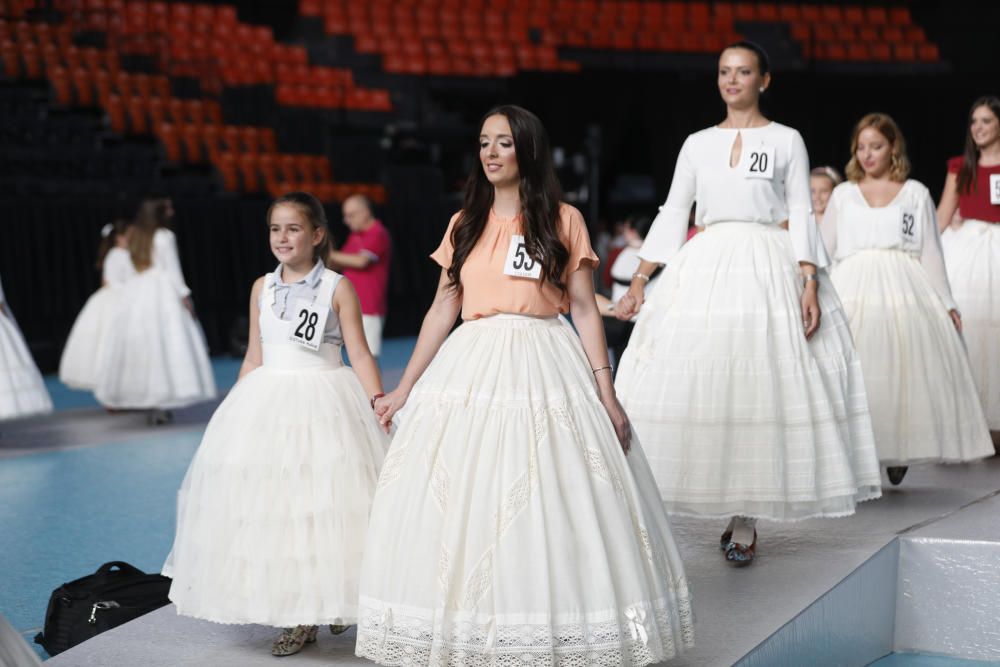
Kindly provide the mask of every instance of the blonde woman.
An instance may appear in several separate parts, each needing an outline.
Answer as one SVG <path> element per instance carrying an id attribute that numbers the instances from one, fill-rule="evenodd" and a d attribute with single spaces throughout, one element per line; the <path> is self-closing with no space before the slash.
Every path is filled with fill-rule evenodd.
<path id="1" fill-rule="evenodd" d="M 960 462 L 986 457 L 994 452 L 960 333 L 963 324 L 946 275 L 933 200 L 924 184 L 907 178 L 910 168 L 904 138 L 894 120 L 884 113 L 871 113 L 862 118 L 855 127 L 851 142 L 851 159 L 846 169 L 848 180 L 833 191 L 822 228 L 827 247 L 837 261 L 831 277 L 847 313 L 865 377 L 879 457 L 893 484 L 900 484 L 910 464 L 926 462 Z"/>

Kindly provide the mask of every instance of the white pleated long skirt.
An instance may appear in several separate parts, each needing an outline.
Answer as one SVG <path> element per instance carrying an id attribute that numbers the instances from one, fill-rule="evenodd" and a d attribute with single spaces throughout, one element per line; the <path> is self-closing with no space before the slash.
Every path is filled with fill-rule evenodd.
<path id="1" fill-rule="evenodd" d="M 198 321 L 185 309 L 165 272 L 155 267 L 142 272 L 125 284 L 101 348 L 101 356 L 97 366 L 97 381 L 94 391 L 97 400 L 106 407 L 126 409 L 177 408 L 212 399 L 216 396 L 216 388 L 204 334 Z"/>
<path id="2" fill-rule="evenodd" d="M 870 250 L 858 252 L 838 264 L 831 275 L 847 315 L 864 372 L 879 458 L 884 465 L 906 465 L 923 462 L 962 462 L 994 455 L 994 450 L 961 336 L 953 325 L 943 301 L 933 289 L 918 259 L 898 250 Z"/>
<path id="3" fill-rule="evenodd" d="M 52 403 L 39 370 L 18 327 L 7 314 L 0 313 L 0 421 L 48 413 L 53 409 Z"/>
<path id="4" fill-rule="evenodd" d="M 1000 224 L 967 219 L 958 230 L 947 229 L 942 237 L 947 272 L 953 295 L 962 315 L 964 337 L 972 370 L 988 425 L 991 430 L 1000 431 Z"/>
<path id="5" fill-rule="evenodd" d="M 82 390 L 93 390 L 97 384 L 98 365 L 103 353 L 103 344 L 113 322 L 122 292 L 120 287 L 104 286 L 97 290 L 87 301 L 76 318 L 60 357 L 59 378 L 63 383 L 72 388 Z"/>
<path id="6" fill-rule="evenodd" d="M 369 511 L 389 438 L 379 428 L 359 381 L 351 368 L 280 369 L 263 366 L 239 380 L 213 415 L 178 493 L 177 527 L 174 543 L 162 572 L 174 578 L 169 595 L 179 614 L 229 624 L 261 624 L 279 627 L 320 624 L 351 624 L 357 621 L 358 586 Z"/>
<path id="7" fill-rule="evenodd" d="M 466 323 L 452 333 L 412 391 L 384 467 L 373 507 L 362 574 L 357 654 L 385 665 L 645 665 L 672 658 L 693 641 L 690 595 L 683 568 L 639 442 L 624 456 L 599 395 L 577 334 L 558 320 L 499 315 Z"/>
<path id="8" fill-rule="evenodd" d="M 825 272 L 821 272 L 819 294 L 822 324 L 810 342 L 805 339 L 800 302 L 803 285 L 788 232 L 777 226 L 747 223 L 715 223 L 689 241 L 666 268 L 641 311 L 615 380 L 618 394 L 646 451 L 666 507 L 672 513 L 711 517 L 742 515 L 779 521 L 850 515 L 858 502 L 880 497 L 880 475 L 861 367 L 842 308 Z"/>

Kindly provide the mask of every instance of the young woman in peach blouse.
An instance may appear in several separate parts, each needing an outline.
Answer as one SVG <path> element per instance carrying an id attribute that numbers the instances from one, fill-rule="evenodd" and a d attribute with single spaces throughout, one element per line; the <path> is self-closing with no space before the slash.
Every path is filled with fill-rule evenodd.
<path id="1" fill-rule="evenodd" d="M 487 113 L 481 125 L 479 163 L 469 176 L 463 209 L 453 217 L 441 245 L 431 256 L 442 267 L 438 289 L 399 387 L 375 403 L 384 424 L 406 405 L 381 475 L 371 515 L 361 582 L 357 654 L 385 665 L 552 663 L 645 665 L 669 659 L 693 642 L 691 610 L 686 578 L 649 467 L 615 395 L 592 277 L 597 262 L 580 212 L 562 202 L 545 129 L 537 117 L 518 106 L 501 106 Z M 570 312 L 579 335 L 559 321 L 558 314 Z M 464 323 L 449 335 L 460 311 Z"/>

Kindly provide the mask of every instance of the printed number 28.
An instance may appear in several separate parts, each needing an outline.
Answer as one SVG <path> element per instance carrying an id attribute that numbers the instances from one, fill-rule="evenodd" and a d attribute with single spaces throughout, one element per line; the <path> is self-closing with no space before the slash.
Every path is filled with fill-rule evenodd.
<path id="1" fill-rule="evenodd" d="M 295 337 L 302 338 L 306 340 L 312 340 L 316 332 L 316 326 L 318 322 L 318 314 L 314 312 L 310 313 L 307 309 L 302 309 L 299 314 L 301 320 L 294 333 Z M 303 328 L 305 329 L 303 336 Z"/>
<path id="2" fill-rule="evenodd" d="M 513 262 L 513 269 L 520 270 L 531 271 L 534 267 L 534 261 L 525 251 L 525 245 L 523 242 L 518 244 L 515 254 L 515 258 Z"/>
<path id="3" fill-rule="evenodd" d="M 914 215 L 908 213 L 904 213 L 902 223 L 902 233 L 909 238 L 914 238 L 914 229 L 915 220 Z"/>

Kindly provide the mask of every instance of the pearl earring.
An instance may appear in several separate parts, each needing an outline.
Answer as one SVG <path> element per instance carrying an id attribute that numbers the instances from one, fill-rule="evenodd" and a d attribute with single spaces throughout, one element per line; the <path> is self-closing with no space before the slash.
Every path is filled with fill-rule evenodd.
<path id="1" fill-rule="evenodd" d="M 765 89 L 763 86 L 759 88 L 759 92 L 762 93 L 766 92 L 765 91 Z"/>

